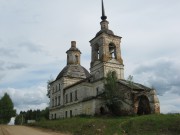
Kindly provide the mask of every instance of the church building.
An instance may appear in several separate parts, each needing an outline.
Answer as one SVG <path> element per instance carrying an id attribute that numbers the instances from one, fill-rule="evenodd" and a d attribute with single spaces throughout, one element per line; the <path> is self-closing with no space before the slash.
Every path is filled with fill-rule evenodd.
<path id="1" fill-rule="evenodd" d="M 104 5 L 102 0 L 102 15 L 100 24 L 101 28 L 94 37 L 90 40 L 91 52 L 90 72 L 81 65 L 81 52 L 76 45 L 76 41 L 72 41 L 69 50 L 66 51 L 67 57 L 67 65 L 61 70 L 56 79 L 48 84 L 48 94 L 47 94 L 50 99 L 50 103 L 49 107 L 50 113 L 49 119 L 55 119 L 71 117 L 79 115 L 101 115 L 103 110 L 108 111 L 104 99 L 100 96 L 104 93 L 104 88 L 105 78 L 108 72 L 111 71 L 115 72 L 118 80 L 118 87 L 117 91 L 121 91 L 123 99 L 122 106 L 121 108 L 122 112 L 127 112 L 127 115 L 134 114 L 147 114 L 160 113 L 160 106 L 158 98 L 155 90 L 134 82 L 130 84 L 124 77 L 124 67 L 123 60 L 121 54 L 121 37 L 114 34 L 112 30 L 109 29 L 109 23 L 105 14 Z"/>

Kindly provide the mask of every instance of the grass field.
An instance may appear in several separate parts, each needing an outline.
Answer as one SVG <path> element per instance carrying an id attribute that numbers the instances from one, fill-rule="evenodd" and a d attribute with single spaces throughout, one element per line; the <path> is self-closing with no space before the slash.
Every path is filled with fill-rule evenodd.
<path id="1" fill-rule="evenodd" d="M 34 126 L 58 131 L 71 133 L 74 135 L 180 135 L 180 115 L 178 114 L 169 114 L 165 115 L 161 114 L 162 115 L 154 115 L 123 117 L 77 117 L 65 119 L 56 120 L 48 121 L 43 121 L 31 124 L 30 126 Z"/>

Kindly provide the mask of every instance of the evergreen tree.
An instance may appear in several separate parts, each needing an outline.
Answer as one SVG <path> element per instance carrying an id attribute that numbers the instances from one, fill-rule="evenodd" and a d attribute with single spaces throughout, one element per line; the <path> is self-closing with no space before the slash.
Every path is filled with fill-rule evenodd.
<path id="1" fill-rule="evenodd" d="M 10 121 L 11 117 L 15 116 L 16 114 L 16 110 L 14 110 L 14 106 L 12 101 L 10 97 L 6 92 L 2 98 L 1 97 L 0 104 L 0 123 L 2 124 L 6 124 Z"/>

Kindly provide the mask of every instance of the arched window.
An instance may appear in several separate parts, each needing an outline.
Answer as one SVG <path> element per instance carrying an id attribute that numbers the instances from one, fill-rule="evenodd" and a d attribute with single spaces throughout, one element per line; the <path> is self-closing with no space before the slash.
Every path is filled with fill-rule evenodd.
<path id="1" fill-rule="evenodd" d="M 100 54 L 99 45 L 97 43 L 94 47 L 94 49 L 93 56 L 94 54 L 93 58 L 95 61 L 100 59 Z"/>
<path id="2" fill-rule="evenodd" d="M 100 58 L 99 47 L 97 51 L 97 57 L 99 61 Z"/>
<path id="3" fill-rule="evenodd" d="M 110 43 L 109 46 L 109 53 L 110 59 L 116 59 L 116 46 L 112 43 Z"/>
<path id="4" fill-rule="evenodd" d="M 99 46 L 97 46 L 96 49 L 96 57 L 98 61 L 100 57 L 99 54 L 100 56 L 99 50 Z"/>

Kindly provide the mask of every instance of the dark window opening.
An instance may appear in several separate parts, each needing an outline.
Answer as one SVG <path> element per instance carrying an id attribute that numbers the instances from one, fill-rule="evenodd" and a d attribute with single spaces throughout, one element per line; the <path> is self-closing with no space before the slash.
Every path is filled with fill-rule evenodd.
<path id="1" fill-rule="evenodd" d="M 70 93 L 70 102 L 72 102 L 72 93 Z"/>
<path id="2" fill-rule="evenodd" d="M 68 114 L 67 110 L 65 113 L 65 117 L 67 118 Z"/>
<path id="3" fill-rule="evenodd" d="M 66 94 L 66 103 L 68 103 L 68 94 Z"/>
<path id="4" fill-rule="evenodd" d="M 104 107 L 100 107 L 100 114 L 103 115 L 105 114 L 105 110 Z"/>
<path id="5" fill-rule="evenodd" d="M 78 100 L 77 95 L 77 89 L 75 92 L 75 101 Z"/>
<path id="6" fill-rule="evenodd" d="M 97 86 L 96 91 L 97 96 L 99 93 L 99 88 Z"/>
<path id="7" fill-rule="evenodd" d="M 55 99 L 55 106 L 57 106 L 57 96 Z"/>
<path id="8" fill-rule="evenodd" d="M 58 96 L 58 105 L 60 105 L 60 96 Z"/>
<path id="9" fill-rule="evenodd" d="M 70 110 L 70 117 L 72 117 L 72 110 Z"/>
<path id="10" fill-rule="evenodd" d="M 61 85 L 59 83 L 59 92 L 61 89 Z"/>
<path id="11" fill-rule="evenodd" d="M 52 107 L 54 107 L 54 99 L 52 99 Z"/>

